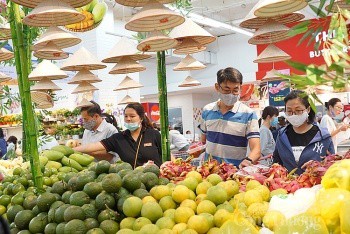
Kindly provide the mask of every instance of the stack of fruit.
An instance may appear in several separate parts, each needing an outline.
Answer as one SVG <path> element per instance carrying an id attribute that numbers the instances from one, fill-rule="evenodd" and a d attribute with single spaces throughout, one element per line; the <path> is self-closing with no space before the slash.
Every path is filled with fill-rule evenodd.
<path id="1" fill-rule="evenodd" d="M 30 163 L 24 162 L 22 157 L 18 157 L 12 160 L 5 160 L 1 159 L 0 162 L 0 174 L 12 176 L 13 174 L 14 169 L 19 167 L 20 168 L 28 169 Z"/>

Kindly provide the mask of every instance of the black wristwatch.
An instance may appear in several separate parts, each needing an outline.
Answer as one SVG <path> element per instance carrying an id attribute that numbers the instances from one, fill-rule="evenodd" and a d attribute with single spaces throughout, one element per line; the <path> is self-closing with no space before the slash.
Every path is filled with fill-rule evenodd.
<path id="1" fill-rule="evenodd" d="M 253 160 L 251 158 L 247 157 L 242 160 L 244 160 L 251 161 L 249 162 L 253 163 Z"/>

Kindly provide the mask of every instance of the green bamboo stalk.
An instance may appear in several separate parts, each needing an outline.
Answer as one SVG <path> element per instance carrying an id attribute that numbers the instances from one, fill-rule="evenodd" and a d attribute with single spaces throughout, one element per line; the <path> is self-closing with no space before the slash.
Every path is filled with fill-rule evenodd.
<path id="1" fill-rule="evenodd" d="M 20 55 L 15 57 L 16 65 L 20 63 L 21 65 L 21 72 L 18 77 L 19 88 L 21 85 L 20 92 L 21 99 L 24 103 L 22 105 L 22 111 L 25 116 L 26 114 L 26 120 L 24 123 L 23 127 L 25 130 L 27 140 L 26 145 L 28 149 L 30 159 L 34 182 L 39 192 L 43 191 L 43 176 L 41 170 L 37 145 L 37 129 L 35 125 L 35 121 L 34 112 L 31 99 L 30 90 L 30 85 L 28 77 L 29 73 L 29 66 L 30 68 L 28 57 L 32 54 L 28 54 L 24 42 L 23 26 L 20 14 L 20 10 L 18 5 L 14 3 L 11 3 L 10 8 L 13 14 L 14 18 L 15 28 L 15 32 L 17 35 L 17 41 L 16 43 L 19 54 Z"/>
<path id="2" fill-rule="evenodd" d="M 165 51 L 160 51 L 162 52 L 157 52 L 157 60 L 158 64 L 157 68 L 158 80 L 158 93 L 159 97 L 160 117 L 161 132 L 162 146 L 162 161 L 164 162 L 170 160 L 170 152 L 169 131 L 168 112 L 167 97 L 167 93 L 166 72 L 165 55 Z"/>

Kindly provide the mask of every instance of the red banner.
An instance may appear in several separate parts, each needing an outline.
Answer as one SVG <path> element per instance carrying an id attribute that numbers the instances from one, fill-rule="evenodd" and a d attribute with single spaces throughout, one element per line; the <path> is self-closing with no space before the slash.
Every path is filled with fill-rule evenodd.
<path id="1" fill-rule="evenodd" d="M 150 120 L 152 122 L 156 122 L 158 123 L 160 118 L 159 105 L 159 103 L 142 103 L 142 105 L 144 108 L 147 116 Z"/>

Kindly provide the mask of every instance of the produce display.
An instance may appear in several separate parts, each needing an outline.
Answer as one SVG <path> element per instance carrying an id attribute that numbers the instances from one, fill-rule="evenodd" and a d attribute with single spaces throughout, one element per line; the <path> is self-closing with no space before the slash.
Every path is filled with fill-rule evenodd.
<path id="1" fill-rule="evenodd" d="M 338 156 L 330 156 L 318 165 L 314 162 L 309 163 L 305 173 L 299 176 L 289 175 L 283 166 L 274 165 L 268 169 L 261 167 L 254 171 L 237 169 L 231 165 L 211 160 L 196 168 L 188 161 L 179 159 L 172 162 L 166 162 L 159 169 L 152 161 L 133 170 L 131 165 L 120 161 L 113 164 L 106 161 L 94 162 L 94 158 L 88 155 L 75 152 L 68 146 L 57 146 L 40 154 L 40 161 L 44 176 L 45 192 L 39 193 L 35 189 L 29 168 L 16 167 L 11 175 L 6 175 L 0 185 L 0 214 L 8 220 L 12 233 L 65 233 L 111 234 L 138 233 L 200 233 L 259 233 L 259 231 L 272 231 L 277 234 L 294 233 L 349 233 L 350 197 L 350 159 L 345 159 Z M 295 195 L 287 193 L 294 191 L 283 185 L 298 181 L 306 175 L 310 175 L 307 180 L 315 184 L 321 183 L 324 189 L 304 188 L 296 190 Z M 310 203 L 301 210 L 292 211 L 294 201 L 300 202 L 304 200 Z M 291 207 L 290 213 L 281 210 L 278 202 L 283 202 Z M 317 180 L 320 175 L 324 176 L 322 180 Z M 313 185 L 306 182 L 305 187 Z"/>

